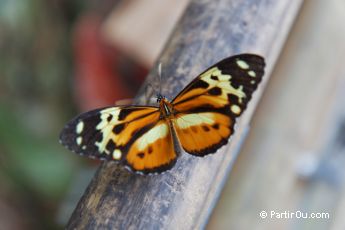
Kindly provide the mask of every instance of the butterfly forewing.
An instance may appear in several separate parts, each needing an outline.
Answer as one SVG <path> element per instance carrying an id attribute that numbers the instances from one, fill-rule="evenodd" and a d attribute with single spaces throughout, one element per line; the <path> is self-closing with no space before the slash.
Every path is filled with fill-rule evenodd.
<path id="1" fill-rule="evenodd" d="M 260 56 L 252 54 L 242 54 L 227 58 L 209 68 L 197 77 L 174 98 L 172 102 L 177 110 L 181 112 L 187 111 L 189 112 L 196 108 L 203 107 L 207 107 L 218 108 L 227 105 L 231 105 L 233 109 L 230 108 L 234 116 L 238 116 L 242 113 L 256 88 L 261 81 L 264 73 L 264 59 Z M 237 105 L 240 109 L 236 108 Z"/>
<path id="2" fill-rule="evenodd" d="M 204 72 L 189 84 L 172 102 L 173 106 L 176 111 L 176 118 L 173 122 L 175 128 L 182 146 L 185 151 L 194 155 L 202 156 L 209 153 L 214 153 L 218 148 L 227 143 L 228 138 L 233 132 L 233 128 L 236 117 L 242 114 L 247 104 L 262 78 L 264 71 L 264 59 L 260 56 L 249 54 L 242 54 L 225 59 L 211 67 Z"/>

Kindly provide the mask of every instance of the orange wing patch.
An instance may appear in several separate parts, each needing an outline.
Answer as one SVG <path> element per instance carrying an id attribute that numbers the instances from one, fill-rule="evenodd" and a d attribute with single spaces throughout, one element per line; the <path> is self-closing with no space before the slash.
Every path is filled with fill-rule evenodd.
<path id="1" fill-rule="evenodd" d="M 204 113 L 183 114 L 179 114 L 176 118 L 173 123 L 181 144 L 184 150 L 189 153 L 195 155 L 199 156 L 203 156 L 207 154 L 215 152 L 219 147 L 227 143 L 229 137 L 233 132 L 232 128 L 233 122 L 231 118 L 221 113 L 213 112 L 202 112 Z"/>
<path id="2" fill-rule="evenodd" d="M 170 128 L 168 124 L 164 119 L 152 127 L 146 132 L 140 135 L 134 142 L 130 147 L 128 153 L 126 157 L 127 164 L 131 169 L 145 173 L 156 172 L 164 171 L 170 168 L 174 165 L 176 161 L 177 155 L 174 149 L 173 139 Z"/>

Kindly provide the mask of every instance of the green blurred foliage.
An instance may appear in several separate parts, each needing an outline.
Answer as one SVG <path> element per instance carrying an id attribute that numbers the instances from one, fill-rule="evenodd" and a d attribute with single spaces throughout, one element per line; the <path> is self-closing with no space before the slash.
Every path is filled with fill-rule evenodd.
<path id="1" fill-rule="evenodd" d="M 89 2 L 60 0 L 51 1 L 37 0 L 24 1 L 12 0 L 1 0 L 0 5 L 0 178 L 2 185 L 0 189 L 0 201 L 12 205 L 14 210 L 20 210 L 16 217 L 24 220 L 23 226 L 27 228 L 58 228 L 54 221 L 60 202 L 67 190 L 71 179 L 79 166 L 75 156 L 71 154 L 58 143 L 58 135 L 65 122 L 76 113 L 72 102 L 71 87 L 73 71 L 71 40 L 71 32 L 75 21 L 79 14 Z M 0 209 L 0 215 L 4 215 L 5 210 Z"/>

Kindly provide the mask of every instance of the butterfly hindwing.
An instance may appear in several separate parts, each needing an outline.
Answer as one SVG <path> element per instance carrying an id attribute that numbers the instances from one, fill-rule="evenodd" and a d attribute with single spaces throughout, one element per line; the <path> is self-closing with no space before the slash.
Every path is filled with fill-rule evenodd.
<path id="1" fill-rule="evenodd" d="M 183 149 L 187 152 L 194 155 L 201 156 L 215 152 L 218 148 L 227 143 L 228 138 L 233 132 L 236 117 L 240 116 L 246 107 L 248 102 L 261 80 L 264 72 L 264 59 L 258 55 L 248 54 L 242 54 L 225 59 L 211 67 L 201 74 L 193 81 L 173 99 L 172 104 L 176 112 L 176 119 L 172 120 Z"/>
<path id="2" fill-rule="evenodd" d="M 210 153 L 214 153 L 217 149 L 226 144 L 228 141 L 229 136 L 233 133 L 233 122 L 234 120 L 229 117 L 229 113 L 228 108 L 224 107 L 224 108 L 211 111 L 212 110 L 207 111 L 191 113 L 181 113 L 177 114 L 173 122 L 178 138 L 184 150 L 189 153 L 195 155 L 199 156 L 203 156 Z"/>
<path id="3" fill-rule="evenodd" d="M 60 141 L 71 150 L 79 154 L 101 159 L 114 160 L 125 164 L 134 171 L 146 173 L 159 171 L 173 166 L 177 157 L 173 147 L 170 130 L 166 122 L 159 121 L 160 117 L 160 113 L 158 107 L 140 106 L 121 106 L 117 107 L 110 107 L 96 110 L 82 114 L 68 123 L 63 130 L 60 136 Z M 161 147 L 165 148 L 166 152 L 161 151 Z"/>
<path id="4" fill-rule="evenodd" d="M 135 171 L 139 171 L 144 173 L 161 172 L 171 168 L 176 162 L 177 156 L 174 146 L 173 138 L 170 127 L 169 128 L 169 123 L 164 120 L 159 120 L 156 124 L 140 133 L 133 143 L 129 148 L 126 158 L 126 164 Z"/>

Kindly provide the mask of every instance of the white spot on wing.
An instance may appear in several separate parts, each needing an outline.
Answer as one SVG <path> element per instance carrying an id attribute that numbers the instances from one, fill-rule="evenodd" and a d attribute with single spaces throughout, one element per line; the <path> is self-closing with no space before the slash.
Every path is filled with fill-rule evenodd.
<path id="1" fill-rule="evenodd" d="M 76 133 L 79 134 L 83 131 L 84 126 L 84 122 L 82 121 L 81 121 L 77 124 L 76 129 Z"/>
<path id="2" fill-rule="evenodd" d="M 115 149 L 113 152 L 113 157 L 115 160 L 119 160 L 121 157 L 122 153 L 119 149 Z"/>
<path id="3" fill-rule="evenodd" d="M 238 59 L 236 62 L 239 67 L 243 69 L 248 69 L 249 67 L 249 65 L 247 64 L 248 63 L 242 60 Z"/>
<path id="4" fill-rule="evenodd" d="M 77 137 L 76 142 L 79 146 L 82 142 L 82 137 L 78 136 L 80 137 Z"/>
<path id="5" fill-rule="evenodd" d="M 252 70 L 250 70 L 249 72 L 248 70 L 248 75 L 252 77 L 256 77 L 256 73 Z"/>
<path id="6" fill-rule="evenodd" d="M 241 112 L 241 108 L 237 105 L 232 105 L 230 109 L 231 109 L 231 111 L 235 114 L 240 114 Z"/>

